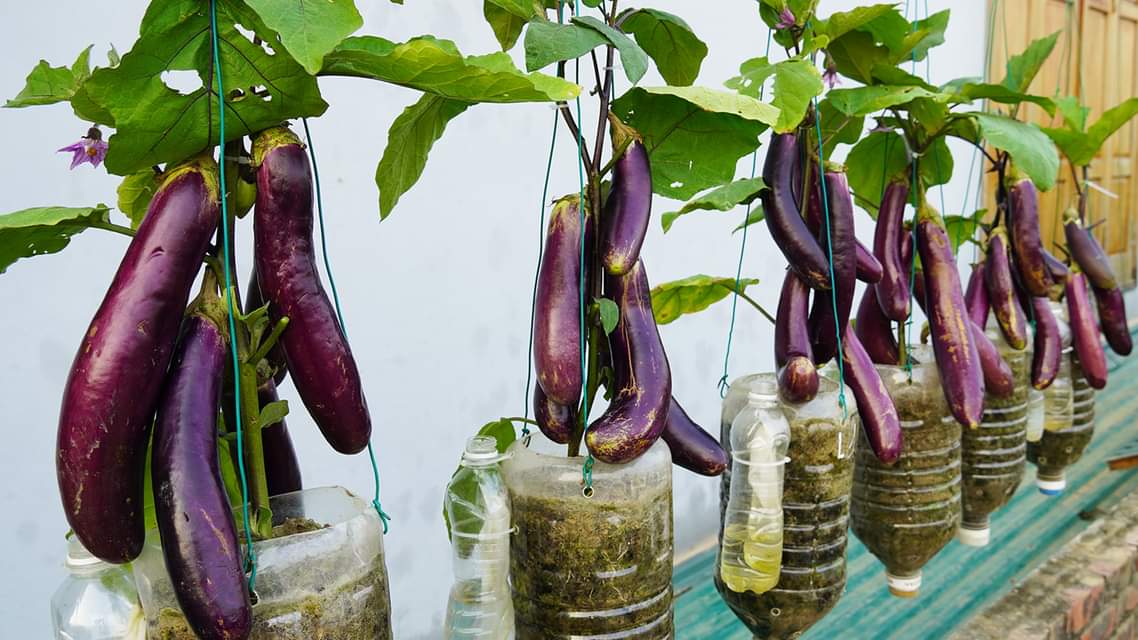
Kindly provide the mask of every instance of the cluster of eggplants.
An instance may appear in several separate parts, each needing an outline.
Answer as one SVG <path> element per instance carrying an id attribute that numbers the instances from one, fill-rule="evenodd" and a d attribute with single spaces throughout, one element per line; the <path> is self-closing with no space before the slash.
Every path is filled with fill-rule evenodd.
<path id="1" fill-rule="evenodd" d="M 815 361 L 824 362 L 833 359 L 838 353 L 839 332 L 843 335 L 849 321 L 855 291 L 856 271 L 856 240 L 852 198 L 844 169 L 834 170 L 827 169 L 824 174 L 825 194 L 828 205 L 828 224 L 821 225 L 819 244 L 827 249 L 832 257 L 832 288 L 816 293 L 809 321 Z"/>
<path id="2" fill-rule="evenodd" d="M 1112 350 L 1123 356 L 1129 355 L 1133 347 L 1122 293 L 1108 257 L 1089 229 L 1084 227 L 1076 211 L 1070 210 L 1063 216 L 1068 252 L 1091 286 L 1097 303 L 1100 328 Z M 1068 293 L 1071 284 L 1068 279 Z"/>

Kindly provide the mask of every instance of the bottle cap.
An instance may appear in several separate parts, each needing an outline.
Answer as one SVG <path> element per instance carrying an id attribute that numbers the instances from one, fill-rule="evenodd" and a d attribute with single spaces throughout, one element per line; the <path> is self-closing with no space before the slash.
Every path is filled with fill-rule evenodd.
<path id="1" fill-rule="evenodd" d="M 904 598 L 914 598 L 918 596 L 922 580 L 921 572 L 919 571 L 914 574 L 907 576 L 897 576 L 886 572 L 886 578 L 889 591 L 893 596 Z"/>
<path id="2" fill-rule="evenodd" d="M 1054 496 L 1061 494 L 1067 485 L 1064 472 L 1060 472 L 1057 477 L 1045 477 L 1037 474 L 1036 482 L 1039 492 L 1045 495 Z"/>
<path id="3" fill-rule="evenodd" d="M 990 541 L 990 527 L 985 525 L 981 528 L 969 528 L 962 525 L 957 532 L 957 539 L 964 545 L 976 547 L 983 547 L 988 545 Z"/>
<path id="4" fill-rule="evenodd" d="M 68 543 L 68 550 L 65 565 L 68 570 L 81 570 L 93 568 L 103 563 L 103 561 L 93 555 L 82 545 L 77 536 L 72 535 Z"/>
<path id="5" fill-rule="evenodd" d="M 495 438 L 488 436 L 475 436 L 468 440 L 463 456 L 464 461 L 481 462 L 486 462 L 501 458 L 497 448 L 497 442 Z"/>

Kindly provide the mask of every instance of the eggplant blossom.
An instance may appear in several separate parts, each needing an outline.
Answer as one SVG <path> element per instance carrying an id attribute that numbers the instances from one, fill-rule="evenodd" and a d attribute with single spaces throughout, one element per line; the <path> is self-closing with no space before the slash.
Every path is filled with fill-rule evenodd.
<path id="1" fill-rule="evenodd" d="M 74 169 L 85 162 L 97 167 L 102 163 L 106 155 L 108 144 L 102 140 L 102 133 L 98 127 L 91 127 L 86 134 L 78 141 L 57 151 L 58 152 L 71 152 L 73 156 L 70 169 Z"/>
<path id="2" fill-rule="evenodd" d="M 836 64 L 831 60 L 827 64 L 822 76 L 823 81 L 830 90 L 841 84 Z"/>
<path id="3" fill-rule="evenodd" d="M 791 8 L 787 7 L 782 10 L 779 17 L 779 22 L 774 26 L 779 30 L 786 30 L 794 28 L 796 25 L 796 17 L 790 9 Z"/>

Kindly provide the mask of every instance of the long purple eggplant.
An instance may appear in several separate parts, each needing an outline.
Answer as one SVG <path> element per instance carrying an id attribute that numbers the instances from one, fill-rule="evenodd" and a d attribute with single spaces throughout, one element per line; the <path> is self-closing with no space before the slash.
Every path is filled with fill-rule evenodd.
<path id="1" fill-rule="evenodd" d="M 581 300 L 580 296 L 582 227 L 579 195 L 571 195 L 556 201 L 547 227 L 545 248 L 538 276 L 534 333 L 534 359 L 538 382 L 548 398 L 560 405 L 569 406 L 577 404 L 583 380 L 581 362 Z"/>
<path id="2" fill-rule="evenodd" d="M 1100 340 L 1098 327 L 1090 303 L 1087 287 L 1087 277 L 1078 269 L 1072 269 L 1068 279 L 1066 294 L 1067 305 L 1074 352 L 1078 357 L 1080 365 L 1089 385 L 1097 390 L 1105 388 L 1107 381 L 1107 367 L 1104 350 Z"/>
<path id="3" fill-rule="evenodd" d="M 299 491 L 303 488 L 302 478 L 298 458 L 284 418 L 278 422 L 261 426 L 261 435 L 268 493 L 272 496 Z M 258 397 L 261 408 L 279 400 L 276 384 L 271 380 L 266 380 L 258 389 Z"/>
<path id="4" fill-rule="evenodd" d="M 780 393 L 783 399 L 793 403 L 800 404 L 812 400 L 817 394 L 819 386 L 819 377 L 813 361 L 809 358 L 801 356 L 794 356 L 786 364 L 778 369 L 777 378 Z"/>
<path id="5" fill-rule="evenodd" d="M 1027 337 L 1027 324 L 1024 310 L 1021 307 L 1016 295 L 1006 229 L 1000 225 L 991 231 L 988 241 L 988 248 L 985 271 L 985 280 L 987 295 L 1000 327 L 1007 342 L 1014 349 L 1021 350 L 1026 347 Z"/>
<path id="6" fill-rule="evenodd" d="M 1098 309 L 1098 313 L 1101 330 L 1112 350 L 1119 355 L 1126 356 L 1132 352 L 1132 339 L 1129 329 L 1126 311 L 1122 291 L 1117 287 L 1110 289 L 1101 289 L 1094 287 L 1093 289 Z"/>
<path id="7" fill-rule="evenodd" d="M 1035 389 L 1042 390 L 1048 388 L 1057 376 L 1062 357 L 1062 349 L 1060 328 L 1049 303 L 1048 297 L 1035 297 L 1031 299 L 1035 320 L 1034 346 L 1032 368 L 1032 384 Z"/>
<path id="8" fill-rule="evenodd" d="M 948 234 L 939 216 L 925 205 L 918 213 L 917 234 L 917 245 L 924 271 L 925 292 L 934 352 L 950 410 L 959 423 L 968 428 L 978 428 L 983 413 L 984 393 L 983 373 L 974 338 L 968 324 L 959 277 Z"/>
<path id="9" fill-rule="evenodd" d="M 728 457 L 716 438 L 697 425 L 673 397 L 670 402 L 666 425 L 661 437 L 669 446 L 673 463 L 692 472 L 706 476 L 717 476 L 723 473 L 729 463 Z"/>
<path id="10" fill-rule="evenodd" d="M 203 155 L 167 172 L 121 262 L 111 284 L 80 345 L 63 392 L 57 443 L 57 476 L 66 519 L 84 546 L 94 555 L 108 562 L 125 563 L 138 556 L 144 543 L 143 490 L 147 441 L 163 378 L 173 352 L 189 293 L 219 220 L 216 164 Z"/>
<path id="11" fill-rule="evenodd" d="M 861 343 L 869 356 L 875 364 L 892 365 L 898 365 L 900 356 L 898 344 L 892 330 L 891 322 L 883 313 L 876 297 L 876 290 L 872 287 L 867 287 L 859 305 L 855 330 Z"/>
<path id="12" fill-rule="evenodd" d="M 273 381 L 279 386 L 287 376 L 287 364 L 283 347 L 279 340 L 269 351 L 265 359 L 273 370 Z M 253 268 L 247 287 L 245 301 L 245 314 L 249 313 L 264 306 L 267 302 L 262 295 L 255 267 Z"/>
<path id="13" fill-rule="evenodd" d="M 166 566 L 179 606 L 197 637 L 207 640 L 228 640 L 249 637 L 253 618 L 248 589 L 242 566 L 242 557 L 231 510 L 219 471 L 216 428 L 223 368 L 227 362 L 227 339 L 217 323 L 223 315 L 214 320 L 199 312 L 189 316 L 159 403 L 153 443 L 152 475 L 155 511 Z"/>
<path id="14" fill-rule="evenodd" d="M 1065 287 L 1069 272 L 1068 266 L 1061 260 L 1045 249 L 1043 252 L 1044 259 L 1054 283 L 1060 287 L 1059 294 L 1063 293 L 1061 288 Z M 1053 296 L 1054 300 L 1061 296 Z"/>
<path id="15" fill-rule="evenodd" d="M 649 225 L 652 195 L 652 184 L 648 153 L 639 134 L 624 124 L 614 115 L 609 114 L 613 149 L 618 150 L 627 144 L 624 153 L 617 158 L 613 167 L 612 189 L 606 202 L 602 221 L 601 258 L 606 271 L 613 275 L 621 275 L 628 272 L 636 263 Z"/>
<path id="16" fill-rule="evenodd" d="M 558 444 L 565 444 L 569 442 L 572 430 L 577 418 L 577 410 L 572 406 L 559 404 L 549 398 L 538 383 L 534 386 L 533 399 L 533 407 L 535 420 L 543 434 L 552 441 Z"/>
<path id="17" fill-rule="evenodd" d="M 1097 240 L 1090 231 L 1082 225 L 1078 213 L 1075 209 L 1068 209 L 1064 215 L 1064 225 L 1068 252 L 1092 285 L 1097 288 L 1104 289 L 1113 289 L 1119 287 L 1118 282 L 1108 256 Z"/>
<path id="18" fill-rule="evenodd" d="M 842 353 L 845 378 L 856 398 L 857 408 L 870 446 L 879 460 L 886 463 L 892 463 L 898 459 L 902 445 L 902 434 L 899 417 L 890 395 L 874 365 L 854 331 L 847 330 Z"/>
<path id="19" fill-rule="evenodd" d="M 829 264 L 824 252 L 814 237 L 796 206 L 792 192 L 793 166 L 798 149 L 796 134 L 774 134 L 771 139 L 763 170 L 763 178 L 767 187 L 760 193 L 765 213 L 765 219 L 772 237 L 790 265 L 811 288 L 818 290 L 830 290 Z"/>
<path id="20" fill-rule="evenodd" d="M 982 328 L 987 326 L 987 320 L 990 310 L 990 302 L 986 282 L 986 263 L 982 261 L 973 265 L 964 296 L 964 301 L 969 315 L 973 322 Z"/>
<path id="21" fill-rule="evenodd" d="M 829 361 L 838 354 L 839 330 L 844 331 L 849 321 L 856 284 L 856 239 L 852 200 L 844 168 L 836 169 L 827 168 L 824 178 L 829 209 L 829 226 L 823 226 L 822 245 L 829 248 L 832 256 L 833 278 L 833 289 L 816 295 L 810 318 L 811 336 L 814 347 L 814 357 L 819 361 Z"/>
<path id="22" fill-rule="evenodd" d="M 340 453 L 355 454 L 367 446 L 371 433 L 371 420 L 357 366 L 345 335 L 322 285 L 316 267 L 313 243 L 312 174 L 307 155 L 296 136 L 286 127 L 278 127 L 259 133 L 254 142 L 253 154 L 258 186 L 254 219 L 254 255 L 260 291 L 270 303 L 270 317 L 275 321 L 284 316 L 289 317 L 289 325 L 280 338 L 293 382 L 308 411 L 328 442 Z"/>
<path id="23" fill-rule="evenodd" d="M 1045 258 L 1040 232 L 1038 194 L 1035 185 L 1028 179 L 1012 175 L 1007 180 L 1008 227 L 1013 256 L 1023 285 L 1032 296 L 1046 296 L 1053 284 L 1052 278 Z"/>
<path id="24" fill-rule="evenodd" d="M 818 375 L 814 365 L 814 357 L 807 318 L 811 290 L 794 271 L 788 269 L 785 274 L 776 315 L 774 346 L 775 365 L 779 368 L 779 381 L 780 391 L 785 399 L 801 402 L 811 399 L 816 395 L 819 385 Z"/>
<path id="25" fill-rule="evenodd" d="M 605 292 L 620 308 L 620 318 L 609 340 L 615 383 L 613 397 L 606 412 L 590 425 L 586 437 L 587 448 L 599 460 L 610 463 L 624 463 L 636 458 L 649 449 L 665 428 L 671 396 L 671 378 L 669 366 L 652 311 L 649 284 L 642 261 L 638 261 L 632 270 L 622 276 L 605 276 Z"/>
<path id="26" fill-rule="evenodd" d="M 900 252 L 903 229 L 903 218 L 909 191 L 908 179 L 898 178 L 889 182 L 884 191 L 877 218 L 874 241 L 874 254 L 883 266 L 883 276 L 875 286 L 877 297 L 887 318 L 898 322 L 903 321 L 908 317 L 910 309 L 909 281 L 907 277 L 908 265 L 903 263 Z"/>
<path id="27" fill-rule="evenodd" d="M 881 281 L 883 277 L 883 267 L 871 251 L 859 241 L 856 244 L 857 279 L 868 284 L 875 284 Z"/>

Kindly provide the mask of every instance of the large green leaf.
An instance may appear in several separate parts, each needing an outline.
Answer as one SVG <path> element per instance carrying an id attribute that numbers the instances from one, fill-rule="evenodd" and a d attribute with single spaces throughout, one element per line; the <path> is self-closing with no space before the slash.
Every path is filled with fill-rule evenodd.
<path id="1" fill-rule="evenodd" d="M 981 209 L 969 216 L 959 215 L 944 215 L 943 218 L 951 243 L 955 255 L 961 246 L 974 238 L 987 211 L 986 209 Z"/>
<path id="2" fill-rule="evenodd" d="M 738 180 L 716 188 L 700 195 L 686 203 L 677 211 L 665 213 L 661 218 L 663 230 L 667 233 L 677 218 L 697 210 L 708 210 L 729 211 L 742 204 L 750 204 L 766 186 L 762 179 L 758 177 Z"/>
<path id="3" fill-rule="evenodd" d="M 738 160 L 758 147 L 758 136 L 779 117 L 777 109 L 751 98 L 734 93 L 696 87 L 660 87 L 656 88 L 635 88 L 613 103 L 613 111 L 626 123 L 642 134 L 651 159 L 654 192 L 669 198 L 685 200 L 706 189 L 730 182 L 733 178 Z"/>
<path id="4" fill-rule="evenodd" d="M 1138 97 L 1133 97 L 1108 110 L 1084 133 L 1070 129 L 1043 129 L 1075 166 L 1085 166 L 1090 164 L 1108 138 L 1138 113 Z"/>
<path id="5" fill-rule="evenodd" d="M 908 166 L 908 160 L 904 141 L 898 133 L 890 132 L 874 132 L 865 137 L 850 150 L 846 160 L 847 176 L 851 189 L 856 197 L 857 204 L 866 210 L 872 217 L 876 217 L 882 194 L 889 180 L 905 171 Z"/>
<path id="6" fill-rule="evenodd" d="M 158 187 L 158 178 L 153 170 L 145 170 L 125 176 L 117 189 L 117 208 L 130 219 L 132 228 L 137 229 L 145 216 L 150 202 Z"/>
<path id="7" fill-rule="evenodd" d="M 84 80 L 90 75 L 89 58 L 92 45 L 83 50 L 71 67 L 53 67 L 45 60 L 41 60 L 26 78 L 25 86 L 17 96 L 6 102 L 5 107 L 14 108 L 51 104 L 70 100 Z"/>
<path id="8" fill-rule="evenodd" d="M 8 267 L 19 259 L 62 251 L 69 243 L 71 237 L 97 224 L 109 222 L 109 209 L 102 204 L 95 207 L 37 207 L 0 215 L 0 273 L 4 273 Z"/>
<path id="9" fill-rule="evenodd" d="M 510 50 L 516 43 L 527 23 L 526 19 L 519 17 L 500 7 L 491 0 L 484 0 L 483 7 L 483 14 L 486 21 L 491 27 L 499 44 L 504 52 Z"/>
<path id="10" fill-rule="evenodd" d="M 736 279 L 728 277 L 716 277 L 700 274 L 679 280 L 668 282 L 658 285 L 651 290 L 653 313 L 658 324 L 667 324 L 684 315 L 702 311 L 736 291 Z M 751 278 L 743 278 L 739 280 L 738 292 L 742 294 L 749 286 L 758 284 L 759 280 Z"/>
<path id="11" fill-rule="evenodd" d="M 267 27 L 276 31 L 285 50 L 311 74 L 315 74 L 320 70 L 325 56 L 330 52 L 345 38 L 360 28 L 363 22 L 353 0 L 245 0 L 246 4 L 256 12 Z"/>
<path id="12" fill-rule="evenodd" d="M 668 85 L 688 86 L 694 83 L 699 73 L 702 63 L 708 52 L 708 48 L 693 32 L 687 23 L 673 14 L 654 9 L 638 9 L 624 19 L 622 29 L 635 37 L 636 41 L 655 62 L 658 70 Z"/>
<path id="13" fill-rule="evenodd" d="M 539 15 L 540 9 L 536 8 L 534 0 L 486 0 L 504 11 L 523 19 L 528 20 Z"/>
<path id="14" fill-rule="evenodd" d="M 501 52 L 480 56 L 463 57 L 452 42 L 423 36 L 399 45 L 375 36 L 350 37 L 326 57 L 322 74 L 368 78 L 393 83 L 464 102 L 493 102 L 498 103 L 564 101 L 576 97 L 581 89 L 577 85 L 558 78 L 538 73 L 526 74 L 517 69 L 508 55 Z"/>
<path id="15" fill-rule="evenodd" d="M 112 114 L 117 130 L 110 140 L 106 166 L 110 171 L 124 176 L 163 162 L 180 160 L 217 143 L 219 122 L 211 60 L 208 5 L 190 0 L 176 0 L 152 5 L 144 19 L 141 37 L 115 68 L 96 70 L 82 87 L 94 104 Z M 285 53 L 270 54 L 237 30 L 229 2 L 218 5 L 221 64 L 226 86 L 226 136 L 229 141 L 296 117 L 321 115 L 328 105 L 321 99 L 315 79 Z M 186 94 L 165 85 L 163 74 L 170 71 L 193 71 L 202 85 Z M 239 14 L 242 25 L 253 21 L 265 41 L 271 41 L 264 26 L 256 23 L 256 16 Z M 248 91 L 258 87 L 263 96 Z"/>
<path id="16" fill-rule="evenodd" d="M 1002 85 L 1012 91 L 1022 93 L 1026 92 L 1034 79 L 1053 50 L 1058 38 L 1062 31 L 1058 31 L 1050 35 L 1033 41 L 1022 54 L 1011 57 L 1006 64 L 1007 73 Z"/>
<path id="17" fill-rule="evenodd" d="M 1057 104 L 1050 98 L 1023 93 L 1009 88 L 1002 84 L 978 82 L 973 82 L 966 79 L 961 79 L 945 85 L 944 90 L 952 93 L 952 103 L 965 103 L 980 99 L 984 99 L 1004 104 L 1019 104 L 1025 102 L 1037 104 L 1049 114 L 1054 114 Z"/>
<path id="18" fill-rule="evenodd" d="M 573 18 L 573 23 L 592 29 L 603 36 L 609 43 L 616 47 L 620 55 L 621 65 L 624 69 L 626 76 L 632 84 L 636 84 L 647 71 L 649 58 L 646 52 L 631 38 L 623 32 L 592 16 L 582 16 Z"/>
<path id="19" fill-rule="evenodd" d="M 981 112 L 973 114 L 981 133 L 989 144 L 1010 154 L 1017 167 L 1030 177 L 1037 187 L 1042 190 L 1048 190 L 1055 184 L 1060 164 L 1056 146 L 1045 133 L 1033 125 L 999 115 Z"/>
<path id="20" fill-rule="evenodd" d="M 605 37 L 595 30 L 585 26 L 574 24 L 562 24 L 545 21 L 535 21 L 527 28 L 524 47 L 525 51 L 526 67 L 528 71 L 536 71 L 556 62 L 578 58 L 606 42 Z"/>
<path id="21" fill-rule="evenodd" d="M 824 35 L 833 41 L 858 28 L 894 9 L 894 4 L 878 4 L 856 8 L 847 12 L 837 12 L 825 19 L 816 21 L 814 29 L 817 34 Z"/>
<path id="22" fill-rule="evenodd" d="M 393 123 L 389 131 L 387 145 L 376 170 L 375 179 L 380 192 L 379 202 L 381 219 L 386 218 L 391 212 L 401 196 L 414 185 L 423 172 L 431 147 L 442 135 L 449 121 L 462 114 L 471 104 L 426 93 L 413 105 L 404 110 Z"/>
<path id="23" fill-rule="evenodd" d="M 1063 97 L 1057 97 L 1054 102 L 1059 112 L 1062 116 L 1067 127 L 1081 132 L 1085 130 L 1088 117 L 1090 113 L 1090 108 L 1085 106 L 1080 103 L 1078 98 L 1074 96 L 1065 96 Z"/>
<path id="24" fill-rule="evenodd" d="M 763 84 L 770 76 L 774 76 L 772 105 L 779 110 L 779 117 L 773 128 L 777 133 L 785 133 L 793 131 L 801 124 L 808 108 L 814 99 L 821 94 L 824 87 L 820 74 L 815 66 L 808 61 L 791 59 L 772 64 L 764 56 L 746 61 L 740 66 L 740 75 L 727 81 L 726 86 L 750 97 L 758 98 Z"/>
<path id="25" fill-rule="evenodd" d="M 900 12 L 896 9 L 886 12 L 862 26 L 860 30 L 871 34 L 875 41 L 885 46 L 889 53 L 889 61 L 894 64 L 915 60 L 923 60 L 927 54 L 928 50 L 943 43 L 949 17 L 949 11 L 945 10 L 931 15 L 926 19 L 910 22 L 903 17 Z"/>
<path id="26" fill-rule="evenodd" d="M 901 106 L 919 98 L 925 98 L 940 102 L 947 101 L 948 95 L 929 91 L 917 86 L 898 86 L 876 85 L 845 89 L 834 89 L 827 94 L 828 99 L 838 111 L 851 116 L 864 116 L 891 107 Z"/>
<path id="27" fill-rule="evenodd" d="M 823 149 L 823 158 L 831 158 L 838 144 L 854 144 L 860 139 L 864 126 L 865 117 L 859 116 L 848 116 L 839 112 L 827 98 L 819 103 L 818 109 L 824 144 Z"/>

